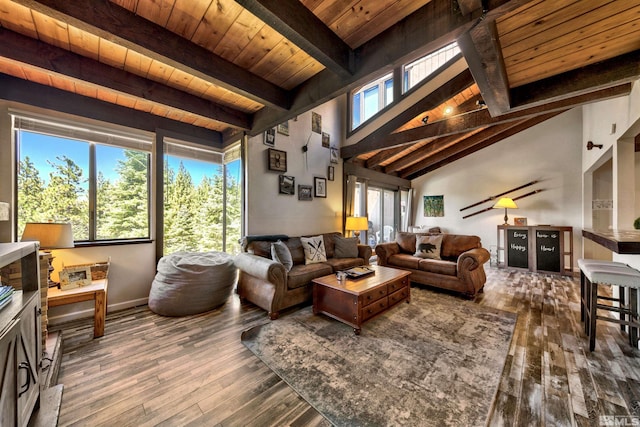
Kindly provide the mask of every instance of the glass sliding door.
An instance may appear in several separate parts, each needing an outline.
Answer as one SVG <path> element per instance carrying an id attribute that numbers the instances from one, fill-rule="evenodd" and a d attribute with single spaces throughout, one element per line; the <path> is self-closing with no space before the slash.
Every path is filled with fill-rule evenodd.
<path id="1" fill-rule="evenodd" d="M 395 240 L 396 226 L 396 199 L 397 191 L 390 190 L 376 187 L 369 187 L 367 191 L 367 208 L 370 227 L 368 239 L 368 243 L 373 247 L 377 244 Z"/>

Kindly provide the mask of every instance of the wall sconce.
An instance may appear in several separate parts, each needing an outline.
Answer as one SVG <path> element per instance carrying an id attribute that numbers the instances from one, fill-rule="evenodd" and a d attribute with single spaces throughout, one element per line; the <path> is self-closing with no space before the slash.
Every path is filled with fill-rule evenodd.
<path id="1" fill-rule="evenodd" d="M 424 116 L 421 120 L 423 124 L 425 124 L 426 125 L 428 121 L 429 117 L 430 116 Z"/>
<path id="2" fill-rule="evenodd" d="M 482 99 L 480 99 L 476 101 L 476 105 L 481 108 L 487 107 L 486 106 L 486 102 Z"/>
<path id="3" fill-rule="evenodd" d="M 595 147 L 596 148 L 602 149 L 603 147 L 603 145 L 601 144 L 594 144 L 592 141 L 588 141 L 587 146 L 587 150 L 591 150 Z"/>

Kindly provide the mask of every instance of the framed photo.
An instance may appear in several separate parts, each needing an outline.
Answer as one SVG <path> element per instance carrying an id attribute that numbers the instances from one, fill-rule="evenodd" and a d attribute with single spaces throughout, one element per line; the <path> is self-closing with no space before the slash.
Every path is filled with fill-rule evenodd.
<path id="1" fill-rule="evenodd" d="M 527 226 L 527 218 L 525 217 L 514 217 L 514 225 L 517 226 Z"/>
<path id="2" fill-rule="evenodd" d="M 265 131 L 264 136 L 264 144 L 268 146 L 273 147 L 275 146 L 275 128 L 272 128 Z"/>
<path id="3" fill-rule="evenodd" d="M 283 172 L 287 172 L 287 152 L 270 148 L 268 150 L 268 169 L 274 171 Z"/>
<path id="4" fill-rule="evenodd" d="M 328 133 L 324 132 L 322 132 L 322 146 L 326 148 L 329 148 L 330 146 L 330 136 Z"/>
<path id="5" fill-rule="evenodd" d="M 308 185 L 298 185 L 298 200 L 309 201 L 313 200 L 312 199 L 312 186 Z"/>
<path id="6" fill-rule="evenodd" d="M 279 175 L 279 194 L 295 195 L 295 179 L 293 176 Z"/>
<path id="7" fill-rule="evenodd" d="M 320 114 L 313 112 L 312 113 L 312 131 L 319 134 L 322 132 L 322 118 Z"/>
<path id="8" fill-rule="evenodd" d="M 289 136 L 289 125 L 288 121 L 285 121 L 277 126 L 277 132 L 280 134 L 287 136 Z"/>
<path id="9" fill-rule="evenodd" d="M 82 266 L 72 266 L 64 267 L 59 274 L 60 282 L 60 288 L 63 290 L 77 288 L 75 287 L 90 285 L 92 280 L 91 268 L 90 265 L 84 265 Z"/>
<path id="10" fill-rule="evenodd" d="M 328 174 L 328 180 L 330 181 L 334 181 L 334 178 L 335 170 L 334 166 L 328 166 L 328 171 L 327 176 Z"/>
<path id="11" fill-rule="evenodd" d="M 317 197 L 321 198 L 325 198 L 327 197 L 326 186 L 327 180 L 324 178 L 319 177 L 315 177 L 314 180 L 314 196 Z"/>
<path id="12" fill-rule="evenodd" d="M 330 150 L 330 162 L 334 164 L 337 164 L 338 162 L 338 148 L 336 147 L 331 147 Z"/>

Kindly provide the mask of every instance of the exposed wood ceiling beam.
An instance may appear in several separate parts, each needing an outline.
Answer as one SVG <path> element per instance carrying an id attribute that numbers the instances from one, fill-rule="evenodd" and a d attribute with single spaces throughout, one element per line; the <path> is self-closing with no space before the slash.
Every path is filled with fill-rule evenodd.
<path id="1" fill-rule="evenodd" d="M 118 125 L 151 132 L 156 132 L 160 129 L 182 135 L 187 141 L 199 141 L 205 145 L 217 148 L 222 148 L 222 140 L 220 132 L 215 131 L 178 121 L 96 99 L 87 97 L 0 73 L 0 99 L 31 105 L 46 109 L 97 120 Z"/>
<path id="2" fill-rule="evenodd" d="M 250 125 L 249 115 L 231 108 L 214 103 L 153 81 L 107 65 L 71 52 L 36 40 L 5 29 L 0 28 L 0 56 L 50 72 L 67 76 L 73 79 L 90 83 L 141 99 L 166 105 L 224 123 L 236 128 L 248 130 Z"/>
<path id="3" fill-rule="evenodd" d="M 389 134 L 421 113 L 433 109 L 474 84 L 473 78 L 468 69 L 466 69 L 444 84 L 438 87 L 427 96 L 421 99 L 381 126 L 358 142 L 349 146 L 350 150 L 358 150 L 358 146 L 383 145 L 385 139 Z M 401 100 L 394 100 L 395 103 Z M 342 153 L 341 157 L 346 157 Z"/>
<path id="4" fill-rule="evenodd" d="M 492 115 L 496 116 L 508 111 L 510 107 L 509 90 L 509 84 L 499 43 L 495 20 L 484 20 L 469 31 L 461 35 L 458 39 L 458 43 L 488 108 Z"/>
<path id="5" fill-rule="evenodd" d="M 354 53 L 350 47 L 328 27 L 298 0 L 235 0 L 241 5 L 318 61 L 326 67 L 343 78 L 353 75 L 354 63 Z"/>
<path id="6" fill-rule="evenodd" d="M 293 94 L 291 108 L 288 112 L 280 112 L 267 109 L 263 109 L 255 113 L 251 135 L 256 135 L 312 108 L 328 101 L 394 68 L 411 59 L 415 59 L 420 54 L 426 54 L 455 40 L 475 23 L 475 19 L 470 16 L 463 16 L 453 13 L 450 0 L 433 0 L 403 20 L 355 50 L 356 63 L 353 75 L 347 79 L 341 79 L 333 73 L 327 70 L 322 71 L 298 87 Z M 488 0 L 489 10 L 486 16 L 493 19 L 534 0 Z"/>
<path id="7" fill-rule="evenodd" d="M 482 11 L 482 0 L 456 0 L 462 14 L 464 15 L 468 15 L 474 12 Z"/>
<path id="8" fill-rule="evenodd" d="M 208 82 L 225 88 L 260 103 L 282 110 L 289 108 L 289 95 L 287 91 L 187 40 L 107 0 L 94 0 L 85 6 L 66 0 L 15 0 L 15 2 L 94 35 L 131 49 L 151 58 L 170 65 L 184 72 L 198 77 Z"/>
<path id="9" fill-rule="evenodd" d="M 398 176 L 411 180 L 430 172 L 489 146 L 501 141 L 506 138 L 514 135 L 560 114 L 568 110 L 561 110 L 541 115 L 518 122 L 514 125 L 508 124 L 498 126 L 507 126 L 508 128 L 494 135 L 478 140 L 472 140 L 472 138 L 439 153 L 429 158 L 420 164 L 401 172 Z"/>
<path id="10" fill-rule="evenodd" d="M 631 90 L 631 83 L 626 83 L 615 87 L 599 90 L 595 92 L 568 98 L 543 105 L 507 114 L 493 118 L 487 109 L 483 109 L 453 117 L 420 127 L 391 134 L 383 141 L 354 149 L 353 146 L 342 147 L 341 153 L 343 157 L 351 157 L 367 152 L 409 144 L 420 140 L 470 131 L 477 128 L 523 119 L 550 112 L 568 109 L 596 101 L 628 95 Z"/>
<path id="11" fill-rule="evenodd" d="M 640 49 L 627 54 L 555 76 L 511 89 L 512 110 L 527 108 L 567 97 L 586 93 L 598 89 L 610 87 L 637 80 L 640 76 Z"/>

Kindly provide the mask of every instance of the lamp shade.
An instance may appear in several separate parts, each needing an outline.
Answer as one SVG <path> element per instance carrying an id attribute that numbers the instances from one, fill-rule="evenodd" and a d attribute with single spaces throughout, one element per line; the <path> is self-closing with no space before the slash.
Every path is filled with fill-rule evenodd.
<path id="1" fill-rule="evenodd" d="M 356 217 L 350 216 L 346 218 L 345 229 L 349 231 L 353 231 L 368 230 L 368 221 L 367 217 Z"/>
<path id="2" fill-rule="evenodd" d="M 516 204 L 511 198 L 505 197 L 504 198 L 500 198 L 498 202 L 492 207 L 495 208 L 503 208 L 516 209 L 518 208 Z"/>
<path id="3" fill-rule="evenodd" d="M 26 223 L 22 236 L 21 241 L 40 241 L 40 249 L 49 249 L 70 248 L 74 248 L 74 243 L 71 224 L 69 223 L 60 223 L 48 222 L 46 223 Z"/>

